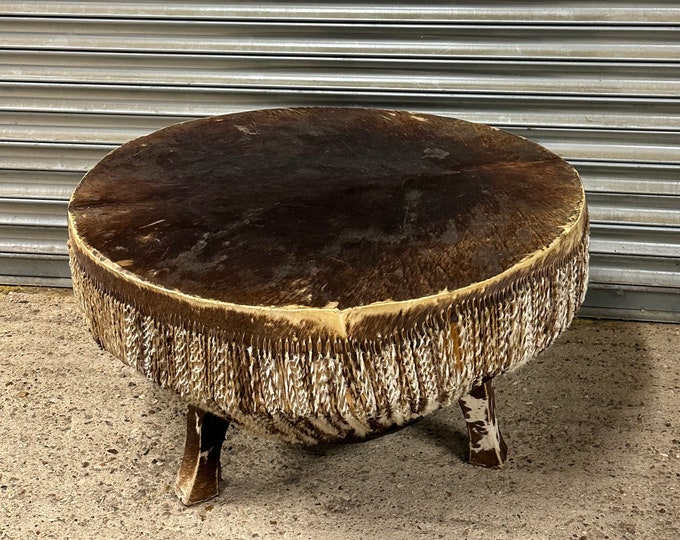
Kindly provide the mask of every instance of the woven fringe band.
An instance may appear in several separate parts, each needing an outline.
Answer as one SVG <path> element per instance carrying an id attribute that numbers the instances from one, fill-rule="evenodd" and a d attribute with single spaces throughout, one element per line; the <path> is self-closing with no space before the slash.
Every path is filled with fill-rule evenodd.
<path id="1" fill-rule="evenodd" d="M 73 286 L 93 336 L 103 348 L 164 387 L 172 389 L 195 404 L 258 433 L 293 442 L 311 444 L 361 438 L 407 423 L 463 396 L 486 377 L 494 376 L 520 365 L 547 347 L 571 322 L 585 295 L 588 269 L 588 234 L 574 251 L 500 289 L 472 298 L 463 298 L 428 316 L 427 322 L 373 339 L 284 339 L 273 341 L 261 336 L 238 336 L 186 320 L 160 321 L 131 303 L 125 303 L 87 276 L 71 256 Z"/>

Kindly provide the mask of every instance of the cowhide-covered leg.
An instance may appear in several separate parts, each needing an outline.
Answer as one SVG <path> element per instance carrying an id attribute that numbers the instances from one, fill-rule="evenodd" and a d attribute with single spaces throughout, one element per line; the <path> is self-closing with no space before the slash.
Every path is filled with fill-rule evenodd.
<path id="1" fill-rule="evenodd" d="M 186 505 L 191 505 L 202 502 L 214 497 L 218 494 L 221 475 L 220 455 L 223 442 L 229 425 L 228 421 L 196 407 L 190 405 L 187 415 L 187 433 L 184 454 L 176 479 L 175 490 L 182 503 Z"/>
<path id="2" fill-rule="evenodd" d="M 507 453 L 507 447 L 499 430 L 495 412 L 495 400 L 492 378 L 487 378 L 478 386 L 472 389 L 470 393 L 460 399 L 459 403 L 464 414 L 468 429 L 470 454 L 468 459 L 471 464 L 488 467 L 497 467 L 502 466 L 506 459 Z"/>

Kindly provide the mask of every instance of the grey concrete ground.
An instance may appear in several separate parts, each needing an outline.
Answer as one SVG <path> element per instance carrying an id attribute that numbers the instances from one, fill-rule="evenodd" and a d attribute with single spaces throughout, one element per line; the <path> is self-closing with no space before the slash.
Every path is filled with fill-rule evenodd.
<path id="1" fill-rule="evenodd" d="M 464 424 L 457 408 L 445 409 L 404 430 L 364 443 L 311 450 L 264 441 L 240 430 L 230 430 L 223 457 L 224 487 L 220 496 L 206 504 L 185 509 L 175 497 L 171 488 L 184 444 L 184 405 L 96 347 L 84 328 L 70 291 L 6 289 L 0 294 L 0 539 L 50 538 L 393 539 L 679 539 L 680 530 L 680 326 L 579 320 L 551 349 L 520 370 L 497 381 L 498 414 L 512 456 L 503 470 L 485 470 L 466 465 Z"/>

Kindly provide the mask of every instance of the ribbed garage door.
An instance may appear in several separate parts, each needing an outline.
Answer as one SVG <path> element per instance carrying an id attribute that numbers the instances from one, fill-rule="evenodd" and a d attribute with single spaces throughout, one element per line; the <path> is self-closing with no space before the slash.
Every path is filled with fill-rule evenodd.
<path id="1" fill-rule="evenodd" d="M 541 143 L 568 159 L 581 173 L 587 188 L 592 225 L 591 284 L 584 315 L 680 321 L 680 8 L 677 2 L 648 2 L 632 8 L 630 2 L 383 2 L 190 2 L 186 1 L 0 2 L 0 281 L 6 283 L 68 285 L 65 207 L 71 191 L 83 173 L 118 143 L 175 122 L 202 116 L 263 107 L 302 105 L 374 106 L 436 113 L 493 124 Z"/>

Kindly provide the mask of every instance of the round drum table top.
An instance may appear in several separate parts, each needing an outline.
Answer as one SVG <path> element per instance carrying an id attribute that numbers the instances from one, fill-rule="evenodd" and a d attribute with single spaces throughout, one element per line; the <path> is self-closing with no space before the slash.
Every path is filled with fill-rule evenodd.
<path id="1" fill-rule="evenodd" d="M 118 275 L 141 289 L 172 293 L 246 309 L 258 307 L 279 311 L 317 310 L 322 318 L 359 307 L 380 306 L 445 295 L 498 277 L 559 246 L 584 222 L 584 194 L 577 173 L 556 155 L 525 139 L 482 125 L 443 117 L 394 111 L 339 108 L 303 108 L 256 111 L 203 119 L 172 126 L 123 145 L 97 164 L 76 189 L 69 207 L 71 242 L 97 264 L 94 274 Z"/>
<path id="2" fill-rule="evenodd" d="M 69 208 L 69 246 L 74 288 L 95 338 L 106 349 L 152 379 L 217 414 L 258 431 L 296 442 L 335 441 L 375 433 L 420 417 L 540 352 L 568 325 L 584 296 L 587 277 L 587 217 L 583 190 L 576 172 L 556 155 L 524 139 L 487 126 L 436 116 L 381 110 L 326 108 L 303 108 L 247 112 L 178 124 L 125 144 L 96 164 L 75 190 Z"/>

